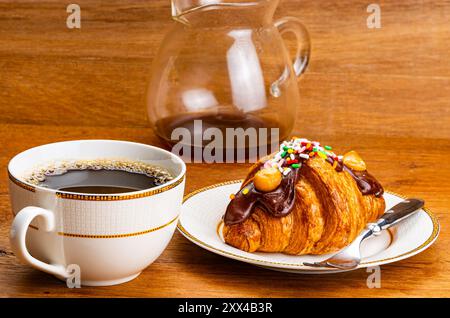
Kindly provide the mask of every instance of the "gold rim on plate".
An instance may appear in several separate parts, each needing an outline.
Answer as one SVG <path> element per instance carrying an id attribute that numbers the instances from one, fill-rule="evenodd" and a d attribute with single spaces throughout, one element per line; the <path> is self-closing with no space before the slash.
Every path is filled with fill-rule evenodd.
<path id="1" fill-rule="evenodd" d="M 178 230 L 185 236 L 194 242 L 195 242 L 209 250 L 219 252 L 219 254 L 225 254 L 239 260 L 250 261 L 254 263 L 268 264 L 288 266 L 292 267 L 311 268 L 302 264 L 297 264 L 278 262 L 264 261 L 236 254 L 216 248 L 198 239 L 188 232 L 182 225 L 180 218 L 177 225 Z M 424 248 L 430 245 L 438 236 L 440 228 L 438 220 L 434 214 L 426 208 L 421 208 L 431 219 L 433 226 L 433 231 L 427 240 L 419 246 L 409 251 L 397 256 L 369 262 L 361 262 L 358 268 L 362 267 L 362 265 L 368 265 L 376 263 L 384 263 L 393 260 L 400 260 L 406 258 L 406 256 L 412 256 Z M 228 181 L 212 185 L 198 189 L 186 195 L 183 199 L 183 204 L 192 197 L 202 192 L 227 185 L 242 183 L 244 179 L 238 180 Z M 405 199 L 408 197 L 391 191 L 386 190 L 385 192 L 398 197 Z"/>

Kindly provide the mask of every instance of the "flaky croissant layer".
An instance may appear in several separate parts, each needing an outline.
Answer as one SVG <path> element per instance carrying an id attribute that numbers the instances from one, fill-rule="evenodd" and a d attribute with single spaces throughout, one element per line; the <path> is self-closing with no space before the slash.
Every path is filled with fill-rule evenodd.
<path id="1" fill-rule="evenodd" d="M 275 217 L 256 206 L 250 216 L 241 223 L 230 225 L 224 225 L 223 236 L 227 244 L 248 252 L 278 252 L 295 255 L 312 254 L 323 254 L 338 251 L 353 241 L 367 223 L 375 221 L 382 215 L 385 209 L 385 202 L 382 196 L 368 195 L 363 195 L 353 177 L 346 171 L 337 171 L 331 165 L 321 158 L 316 157 L 308 160 L 303 164 L 300 176 L 295 185 L 295 204 L 291 212 L 285 216 Z M 260 169 L 262 161 L 252 167 L 244 185 L 251 181 L 256 172 Z"/>

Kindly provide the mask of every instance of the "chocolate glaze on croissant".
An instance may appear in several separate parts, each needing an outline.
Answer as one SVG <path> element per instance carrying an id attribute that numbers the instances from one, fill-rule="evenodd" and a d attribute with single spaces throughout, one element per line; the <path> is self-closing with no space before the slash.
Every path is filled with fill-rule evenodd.
<path id="1" fill-rule="evenodd" d="M 302 152 L 311 156 L 305 160 L 294 153 L 297 168 L 284 175 L 280 185 L 271 192 L 260 192 L 253 184 L 254 175 L 265 166 L 267 161 L 273 160 L 274 155 L 264 158 L 252 167 L 240 190 L 229 203 L 224 219 L 223 235 L 226 243 L 247 252 L 278 252 L 295 255 L 310 254 L 323 254 L 338 251 L 353 241 L 366 224 L 375 220 L 382 215 L 385 209 L 382 186 L 366 171 L 355 171 L 344 164 L 341 158 L 330 152 L 326 151 L 317 143 L 310 145 L 309 141 L 301 138 Z M 312 149 L 322 151 L 321 155 L 311 155 Z M 280 169 L 286 169 L 286 159 Z"/>

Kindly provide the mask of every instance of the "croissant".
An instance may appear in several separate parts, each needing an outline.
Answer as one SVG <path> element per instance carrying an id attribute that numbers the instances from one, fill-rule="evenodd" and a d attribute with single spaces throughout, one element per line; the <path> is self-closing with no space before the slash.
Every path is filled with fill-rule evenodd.
<path id="1" fill-rule="evenodd" d="M 320 143 L 294 137 L 292 140 L 283 142 L 279 152 L 262 159 L 252 166 L 240 190 L 233 195 L 224 216 L 223 237 L 226 243 L 247 252 L 277 252 L 294 255 L 313 254 L 324 254 L 338 251 L 353 241 L 367 223 L 375 221 L 385 212 L 385 202 L 382 195 L 383 189 L 376 179 L 367 172 L 364 162 L 354 150 L 343 156 L 336 156 L 329 146 L 322 147 Z"/>

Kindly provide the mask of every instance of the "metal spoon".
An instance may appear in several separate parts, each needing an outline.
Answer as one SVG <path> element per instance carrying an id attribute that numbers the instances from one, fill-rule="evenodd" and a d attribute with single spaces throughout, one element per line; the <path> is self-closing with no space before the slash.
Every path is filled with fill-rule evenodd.
<path id="1" fill-rule="evenodd" d="M 424 206 L 424 201 L 420 199 L 415 199 L 411 198 L 403 201 L 393 207 L 387 211 L 374 223 L 369 223 L 366 227 L 356 238 L 351 244 L 333 256 L 323 261 L 311 263 L 305 262 L 302 264 L 306 266 L 326 268 L 335 268 L 345 270 L 355 269 L 361 262 L 360 246 L 362 241 L 373 235 L 377 235 L 382 231 L 394 225 L 415 213 L 418 210 Z"/>

